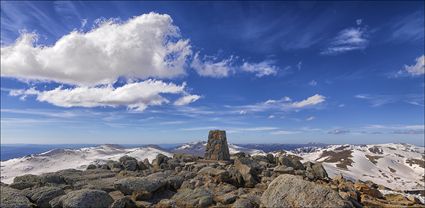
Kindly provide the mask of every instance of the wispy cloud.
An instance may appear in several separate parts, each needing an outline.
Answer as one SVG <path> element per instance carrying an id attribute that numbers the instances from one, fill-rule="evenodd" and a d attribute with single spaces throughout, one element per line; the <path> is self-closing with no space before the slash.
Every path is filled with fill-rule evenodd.
<path id="1" fill-rule="evenodd" d="M 301 133 L 297 131 L 288 131 L 284 130 L 280 130 L 278 131 L 273 131 L 269 134 L 276 135 L 288 135 Z"/>
<path id="2" fill-rule="evenodd" d="M 361 26 L 360 27 L 361 22 L 357 21 L 358 27 L 355 27 L 347 28 L 339 32 L 338 34 L 332 41 L 327 48 L 322 51 L 321 54 L 326 55 L 335 55 L 355 50 L 362 50 L 366 49 L 369 43 L 368 36 L 367 27 Z"/>
<path id="3" fill-rule="evenodd" d="M 277 66 L 273 65 L 274 63 L 273 61 L 267 60 L 259 63 L 253 63 L 245 62 L 241 67 L 242 71 L 253 73 L 258 77 L 268 76 L 277 74 L 279 69 Z"/>
<path id="4" fill-rule="evenodd" d="M 306 121 L 311 121 L 315 119 L 315 117 L 314 116 L 310 116 L 306 118 Z"/>
<path id="5" fill-rule="evenodd" d="M 425 126 L 424 124 L 420 125 L 385 125 L 376 124 L 372 125 L 369 125 L 364 128 L 368 130 L 373 130 L 372 132 L 378 133 L 383 134 L 381 133 L 394 134 L 424 134 L 425 132 Z"/>
<path id="6" fill-rule="evenodd" d="M 235 72 L 236 69 L 235 69 L 233 61 L 234 58 L 232 56 L 227 59 L 218 60 L 217 57 L 209 56 L 204 56 L 202 59 L 199 54 L 200 53 L 196 53 L 191 63 L 191 67 L 201 76 L 218 78 L 227 77 Z"/>
<path id="7" fill-rule="evenodd" d="M 288 97 L 284 97 L 278 100 L 275 100 L 271 99 L 264 102 L 259 103 L 250 105 L 236 106 L 227 106 L 228 108 L 232 108 L 236 110 L 238 112 L 242 112 L 246 113 L 251 112 L 263 112 L 272 110 L 279 111 L 284 111 L 299 110 L 305 108 L 309 108 L 317 106 L 322 103 L 325 102 L 326 98 L 325 96 L 317 94 L 314 95 L 309 97 L 303 100 L 299 101 L 292 101 L 292 99 Z"/>
<path id="8" fill-rule="evenodd" d="M 328 131 L 328 134 L 336 134 L 334 135 L 347 134 L 351 132 L 351 131 L 347 129 L 334 129 L 330 131 Z"/>
<path id="9" fill-rule="evenodd" d="M 355 95 L 355 98 L 367 101 L 368 102 L 374 107 L 378 107 L 383 105 L 395 103 L 400 102 L 408 103 L 413 105 L 424 106 L 424 95 L 422 94 L 415 94 L 395 95 L 382 95 L 362 94 L 357 94 L 359 95 Z"/>
<path id="10" fill-rule="evenodd" d="M 313 80 L 312 79 L 309 83 L 310 86 L 316 86 L 317 85 L 317 81 Z"/>
<path id="11" fill-rule="evenodd" d="M 259 62 L 255 62 L 241 61 L 237 57 L 233 56 L 224 59 L 220 59 L 214 56 L 205 56 L 201 58 L 199 53 L 196 53 L 191 63 L 191 67 L 201 76 L 207 77 L 220 78 L 227 77 L 240 72 L 244 72 L 251 73 L 255 74 L 255 76 L 260 78 L 266 76 L 271 76 L 276 75 L 279 71 L 279 67 L 275 65 L 275 61 L 271 60 L 266 60 Z M 243 62 L 239 64 L 238 62 Z"/>
<path id="12" fill-rule="evenodd" d="M 424 40 L 424 12 L 422 11 L 418 11 L 408 15 L 396 17 L 395 20 L 391 21 L 389 29 L 389 33 L 390 33 L 388 41 L 399 41 L 403 42 L 407 41 L 411 42 L 412 41 L 417 41 Z"/>

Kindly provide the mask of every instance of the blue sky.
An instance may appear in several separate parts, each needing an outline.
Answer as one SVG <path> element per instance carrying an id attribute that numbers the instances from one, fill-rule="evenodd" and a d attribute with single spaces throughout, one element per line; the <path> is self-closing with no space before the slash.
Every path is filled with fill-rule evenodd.
<path id="1" fill-rule="evenodd" d="M 403 142 L 424 145 L 424 2 L 362 2 L 323 3 L 303 2 L 103 2 L 13 2 L 1 1 L 1 143 L 178 143 L 205 139 L 209 129 L 226 129 L 231 143 L 374 143 Z"/>

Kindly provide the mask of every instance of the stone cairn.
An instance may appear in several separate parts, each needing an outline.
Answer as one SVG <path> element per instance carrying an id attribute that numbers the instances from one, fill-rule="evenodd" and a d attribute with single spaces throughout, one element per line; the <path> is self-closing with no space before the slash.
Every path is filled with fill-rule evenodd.
<path id="1" fill-rule="evenodd" d="M 228 145 L 227 143 L 226 132 L 221 130 L 211 130 L 210 132 L 209 130 L 208 140 L 207 147 L 206 145 L 205 158 L 207 160 L 230 160 L 230 155 Z"/>

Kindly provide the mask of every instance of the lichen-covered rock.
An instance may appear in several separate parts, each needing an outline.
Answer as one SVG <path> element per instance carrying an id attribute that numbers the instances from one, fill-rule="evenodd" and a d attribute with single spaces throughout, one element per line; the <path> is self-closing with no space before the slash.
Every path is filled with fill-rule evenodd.
<path id="1" fill-rule="evenodd" d="M 110 196 L 104 191 L 99 190 L 81 189 L 82 190 L 72 191 L 63 196 L 59 199 L 59 204 L 64 208 L 82 208 L 80 207 L 89 208 L 93 208 L 108 207 L 114 202 L 111 196 Z"/>
<path id="2" fill-rule="evenodd" d="M 330 187 L 303 180 L 301 177 L 284 174 L 279 176 L 270 183 L 267 189 L 263 194 L 261 198 L 261 204 L 265 207 L 354 207 L 351 203 L 341 198 L 338 193 L 330 188 Z"/>
<path id="3" fill-rule="evenodd" d="M 245 187 L 253 187 L 260 181 L 258 177 L 258 176 L 261 172 L 261 166 L 255 161 L 247 157 L 242 157 L 240 158 L 236 158 L 234 162 L 235 167 L 242 176 L 243 178 Z"/>
<path id="4" fill-rule="evenodd" d="M 200 188 L 190 189 L 186 188 L 182 189 L 177 190 L 179 191 L 171 198 L 177 203 L 175 204 L 179 207 L 206 207 L 212 204 L 213 202 L 213 196 L 211 192 L 205 188 L 203 187 L 198 187 Z"/>
<path id="5" fill-rule="evenodd" d="M 0 207 L 5 208 L 29 208 L 33 207 L 33 205 L 28 199 L 28 198 L 23 195 L 19 190 L 9 187 L 5 186 L 1 186 L 0 188 L 1 192 L 0 197 Z"/>
<path id="6" fill-rule="evenodd" d="M 10 184 L 10 187 L 21 190 L 28 188 L 33 187 L 40 183 L 40 177 L 31 174 L 28 174 L 24 175 L 15 177 L 12 184 Z"/>
<path id="7" fill-rule="evenodd" d="M 32 201 L 36 203 L 38 207 L 44 208 L 45 207 L 50 207 L 50 206 L 49 202 L 53 199 L 57 197 L 65 194 L 64 190 L 61 189 L 61 188 L 49 186 L 45 186 L 43 187 L 36 188 L 27 192 L 29 193 L 26 194 L 31 200 Z"/>
<path id="8" fill-rule="evenodd" d="M 205 159 L 210 160 L 230 160 L 230 155 L 225 131 L 215 130 L 211 130 L 209 133 L 208 137 L 208 141 L 205 152 Z"/>

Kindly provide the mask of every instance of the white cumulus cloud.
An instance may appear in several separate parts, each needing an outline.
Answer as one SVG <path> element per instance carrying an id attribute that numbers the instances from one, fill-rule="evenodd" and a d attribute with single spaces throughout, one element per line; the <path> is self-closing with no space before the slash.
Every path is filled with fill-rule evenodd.
<path id="1" fill-rule="evenodd" d="M 416 62 L 415 65 L 405 65 L 404 68 L 405 72 L 406 72 L 412 76 L 417 76 L 424 75 L 425 73 L 425 55 L 419 56 L 421 57 L 416 58 Z"/>
<path id="2" fill-rule="evenodd" d="M 171 16 L 164 14 L 150 13 L 134 17 L 124 22 L 109 20 L 102 21 L 89 32 L 73 31 L 57 40 L 53 45 L 37 45 L 38 34 L 32 33 L 22 33 L 15 43 L 1 48 L 1 76 L 29 80 L 52 81 L 77 85 L 92 86 L 100 84 L 109 84 L 114 82 L 120 77 L 137 78 L 142 79 L 151 78 L 170 78 L 186 74 L 184 67 L 192 52 L 188 40 L 182 39 L 178 27 L 174 25 Z"/>
<path id="3" fill-rule="evenodd" d="M 99 87 L 90 87 L 84 86 L 67 89 L 60 87 L 46 91 L 39 91 L 33 88 L 26 90 L 14 90 L 10 91 L 10 95 L 15 96 L 27 96 L 34 95 L 38 101 L 50 103 L 56 106 L 65 107 L 112 107 L 125 106 L 130 109 L 137 111 L 143 111 L 149 106 L 160 105 L 171 102 L 162 94 L 181 94 L 184 96 L 177 100 L 181 106 L 197 100 L 200 96 L 188 94 L 185 90 L 185 83 L 178 85 L 171 83 L 166 83 L 162 81 L 154 80 L 145 80 L 147 81 L 126 84 L 120 87 L 115 88 L 111 85 Z"/>

